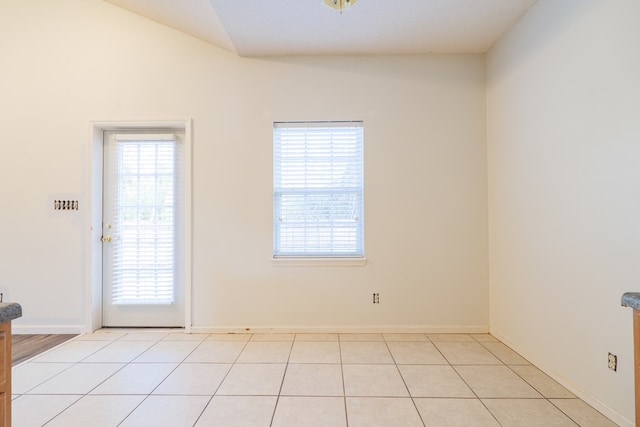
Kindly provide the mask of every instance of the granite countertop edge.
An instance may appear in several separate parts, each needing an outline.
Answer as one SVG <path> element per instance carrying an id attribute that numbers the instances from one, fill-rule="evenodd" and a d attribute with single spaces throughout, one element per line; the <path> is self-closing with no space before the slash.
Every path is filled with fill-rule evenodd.
<path id="1" fill-rule="evenodd" d="M 22 308 L 20 304 L 16 303 L 0 303 L 0 323 L 2 323 L 13 320 L 22 316 Z"/>
<path id="2" fill-rule="evenodd" d="M 621 302 L 622 306 L 624 306 L 632 308 L 638 310 L 640 310 L 640 292 L 628 292 L 623 294 Z"/>

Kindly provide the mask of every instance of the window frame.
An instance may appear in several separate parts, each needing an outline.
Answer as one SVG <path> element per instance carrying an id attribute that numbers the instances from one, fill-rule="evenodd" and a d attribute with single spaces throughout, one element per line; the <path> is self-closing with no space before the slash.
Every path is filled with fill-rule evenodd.
<path id="1" fill-rule="evenodd" d="M 366 264 L 364 241 L 364 123 L 360 119 L 351 121 L 333 121 L 273 122 L 273 200 L 273 214 L 272 225 L 273 235 L 272 258 L 275 264 L 297 266 L 305 265 L 324 266 L 362 265 Z M 355 235 L 353 243 L 346 239 L 347 248 L 353 244 L 353 251 L 344 253 L 331 253 L 336 249 L 331 245 L 328 251 L 308 251 L 307 242 L 302 243 L 303 251 L 282 250 L 281 241 L 281 205 L 282 196 L 288 194 L 306 195 L 315 194 L 329 195 L 339 193 L 352 194 L 355 187 L 355 196 L 354 220 L 359 222 L 355 227 L 345 226 L 347 232 L 354 231 Z M 355 157 L 356 163 L 356 186 L 345 192 L 345 187 L 330 184 L 326 188 L 322 184 L 312 183 L 306 171 L 300 175 L 304 182 L 300 187 L 291 186 L 291 182 L 282 184 L 282 151 L 281 137 L 289 131 L 298 132 L 302 129 L 313 132 L 297 139 L 298 143 L 304 147 L 305 153 L 303 160 L 298 159 L 298 165 L 304 164 L 306 170 L 316 159 L 308 156 L 309 141 L 307 137 L 315 132 L 328 133 L 327 140 L 322 140 L 323 148 L 332 154 L 328 167 L 333 168 L 338 164 L 344 166 L 346 160 L 337 158 L 334 163 L 334 157 L 339 150 L 333 140 L 346 128 L 356 128 L 352 143 L 347 147 L 355 152 L 346 156 L 348 168 Z M 340 227 L 331 222 L 333 218 L 327 218 L 330 223 L 323 229 L 328 233 L 337 233 Z M 308 205 L 304 201 L 302 210 Z M 309 224 L 303 224 L 306 230 Z M 284 169 L 292 163 L 285 164 Z M 290 247 L 297 246 L 293 243 Z M 319 154 L 311 152 L 316 156 Z"/>

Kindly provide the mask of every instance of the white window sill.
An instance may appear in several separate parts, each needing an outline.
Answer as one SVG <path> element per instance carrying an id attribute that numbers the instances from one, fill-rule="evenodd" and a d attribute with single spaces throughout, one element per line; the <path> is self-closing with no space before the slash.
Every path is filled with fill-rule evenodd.
<path id="1" fill-rule="evenodd" d="M 272 264 L 277 267 L 357 267 L 366 265 L 367 259 L 365 258 L 335 257 L 274 257 L 272 260 Z"/>

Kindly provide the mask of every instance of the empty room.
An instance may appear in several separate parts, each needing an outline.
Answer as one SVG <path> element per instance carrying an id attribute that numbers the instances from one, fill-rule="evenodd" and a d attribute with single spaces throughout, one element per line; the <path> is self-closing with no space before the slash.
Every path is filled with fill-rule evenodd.
<path id="1" fill-rule="evenodd" d="M 4 151 L 0 159 L 0 291 L 4 303 L 19 303 L 22 315 L 10 321 L 12 336 L 70 334 L 70 341 L 13 365 L 9 411 L 14 426 L 260 426 L 432 426 L 636 425 L 633 311 L 620 305 L 623 293 L 640 291 L 640 3 L 636 0 L 109 0 L 0 0 L 0 108 Z"/>

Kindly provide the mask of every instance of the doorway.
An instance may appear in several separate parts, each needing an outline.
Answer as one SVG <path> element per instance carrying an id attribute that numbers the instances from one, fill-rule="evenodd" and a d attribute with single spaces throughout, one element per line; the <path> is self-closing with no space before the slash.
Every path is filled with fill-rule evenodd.
<path id="1" fill-rule="evenodd" d="M 92 285 L 89 295 L 91 331 L 102 327 L 183 327 L 190 332 L 191 258 L 191 234 L 190 123 L 156 123 L 93 124 L 92 217 Z"/>

